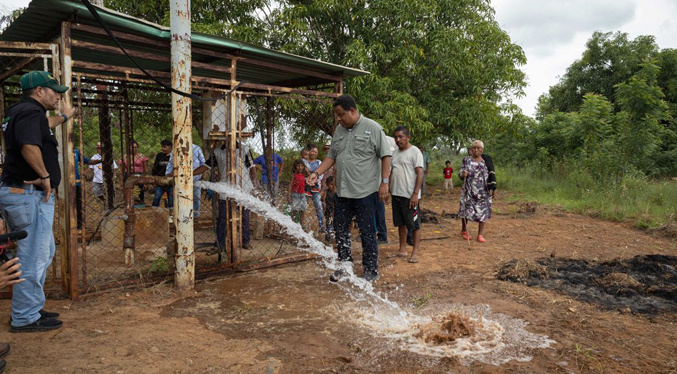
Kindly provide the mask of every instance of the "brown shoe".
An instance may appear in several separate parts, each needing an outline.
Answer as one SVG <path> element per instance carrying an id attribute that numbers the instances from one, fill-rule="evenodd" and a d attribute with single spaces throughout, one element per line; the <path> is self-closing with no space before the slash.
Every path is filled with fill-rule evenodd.
<path id="1" fill-rule="evenodd" d="M 11 348 L 9 343 L 0 343 L 0 358 L 4 358 L 10 352 Z"/>

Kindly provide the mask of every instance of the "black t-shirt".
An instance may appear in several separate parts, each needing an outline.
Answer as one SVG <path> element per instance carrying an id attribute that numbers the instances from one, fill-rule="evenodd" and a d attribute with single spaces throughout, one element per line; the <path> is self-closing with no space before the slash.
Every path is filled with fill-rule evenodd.
<path id="1" fill-rule="evenodd" d="M 166 168 L 168 164 L 170 158 L 170 154 L 165 155 L 163 152 L 159 152 L 156 156 L 152 171 L 152 175 L 157 176 L 165 176 L 166 174 Z"/>
<path id="2" fill-rule="evenodd" d="M 43 177 L 33 170 L 21 154 L 22 145 L 36 145 L 41 148 L 44 165 L 50 177 L 51 187 L 55 188 L 59 186 L 61 179 L 61 172 L 58 160 L 58 142 L 49 126 L 45 108 L 39 102 L 32 98 L 21 98 L 20 102 L 9 108 L 7 112 L 5 135 L 6 153 L 5 163 L 2 175 L 2 181 L 14 183 L 22 183 Z"/>

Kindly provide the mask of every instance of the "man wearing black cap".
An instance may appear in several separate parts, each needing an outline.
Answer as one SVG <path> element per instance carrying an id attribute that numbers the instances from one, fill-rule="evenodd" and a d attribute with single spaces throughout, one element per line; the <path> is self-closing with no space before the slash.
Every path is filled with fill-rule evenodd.
<path id="1" fill-rule="evenodd" d="M 46 271 L 54 256 L 55 248 L 52 226 L 54 215 L 54 197 L 51 191 L 59 186 L 61 173 L 58 161 L 58 143 L 51 129 L 69 120 L 75 112 L 73 108 L 61 105 L 61 115 L 47 118 L 46 111 L 57 109 L 63 93 L 70 88 L 59 84 L 47 71 L 32 71 L 19 78 L 23 93 L 20 102 L 9 108 L 3 123 L 5 131 L 6 157 L 0 187 L 0 208 L 11 230 L 25 230 L 28 234 L 27 238 L 17 242 L 17 256 L 20 260 L 25 281 L 15 285 L 13 290 L 11 324 L 10 332 L 26 332 L 50 330 L 60 328 L 63 323 L 56 319 L 59 313 L 51 313 L 43 310 L 45 302 L 44 286 Z"/>

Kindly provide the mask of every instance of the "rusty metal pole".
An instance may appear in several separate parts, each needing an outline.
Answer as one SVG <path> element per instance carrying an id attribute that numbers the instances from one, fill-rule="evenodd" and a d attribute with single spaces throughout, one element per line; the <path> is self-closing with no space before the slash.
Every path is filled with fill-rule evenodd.
<path id="1" fill-rule="evenodd" d="M 192 123 L 191 100 L 187 97 L 172 93 L 173 139 L 173 158 L 175 175 L 174 198 L 174 212 L 176 232 L 175 277 L 175 284 L 178 288 L 189 289 L 194 287 L 195 273 L 193 224 L 192 133 Z M 185 92 L 191 92 L 191 45 L 190 0 L 171 0 L 170 5 L 171 56 L 171 82 L 172 88 Z"/>

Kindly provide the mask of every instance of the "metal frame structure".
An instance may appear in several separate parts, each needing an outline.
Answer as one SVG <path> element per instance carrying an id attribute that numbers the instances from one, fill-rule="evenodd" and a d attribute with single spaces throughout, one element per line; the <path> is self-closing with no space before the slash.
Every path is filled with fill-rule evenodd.
<path id="1" fill-rule="evenodd" d="M 272 144 L 272 121 L 270 117 L 274 98 L 292 96 L 315 100 L 332 100 L 343 92 L 343 78 L 368 74 L 363 71 L 330 64 L 246 44 L 224 38 L 199 34 L 192 35 L 192 46 L 170 57 L 170 46 L 174 46 L 175 30 L 170 37 L 166 28 L 125 15 L 100 8 L 104 20 L 110 23 L 116 37 L 122 42 L 130 56 L 138 60 L 155 78 L 174 84 L 173 74 L 182 74 L 183 83 L 176 83 L 173 87 L 189 92 L 193 89 L 208 95 L 230 91 L 228 107 L 235 108 L 241 95 L 267 97 L 266 144 Z M 152 91 L 154 83 L 132 65 L 79 3 L 68 0 L 33 0 L 27 10 L 0 35 L 0 64 L 7 55 L 18 60 L 7 70 L 0 72 L 0 112 L 4 113 L 6 97 L 4 86 L 16 86 L 16 78 L 25 71 L 46 68 L 48 58 L 53 62 L 50 68 L 63 85 L 72 86 L 75 78 L 79 106 L 94 104 L 83 98 L 82 79 L 109 85 L 142 84 Z M 82 276 L 87 276 L 84 237 L 79 238 L 76 223 L 74 152 L 74 119 L 57 128 L 56 135 L 60 142 L 59 152 L 64 184 L 58 191 L 58 221 L 55 226 L 55 235 L 60 247 L 62 289 L 73 299 L 80 297 L 79 260 L 82 255 Z M 173 183 L 182 184 L 181 190 L 192 190 L 190 147 L 192 143 L 190 111 L 190 100 L 173 100 L 174 153 L 178 174 Z M 189 199 L 182 199 L 175 191 L 175 214 L 177 225 L 177 266 L 183 267 L 181 279 L 175 278 L 177 285 L 192 287 L 195 276 L 190 259 L 194 244 L 192 219 Z M 239 130 L 236 110 L 230 110 L 224 131 L 209 131 L 208 139 L 226 141 L 230 159 L 229 171 L 231 182 L 235 183 L 238 171 L 235 163 L 238 140 L 248 135 Z M 228 210 L 228 238 L 232 265 L 239 262 L 239 242 L 240 208 L 230 200 Z M 107 109 L 112 104 L 118 106 L 125 115 L 124 123 L 130 123 L 129 114 L 135 104 L 125 98 L 109 100 L 104 92 L 92 90 L 105 97 Z M 260 264 L 247 264 L 248 269 L 285 263 L 282 258 Z M 266 160 L 271 160 L 273 151 L 268 145 L 265 149 Z M 73 95 L 63 95 L 67 105 L 73 105 Z M 209 110 L 211 102 L 201 103 L 205 112 Z M 102 141 L 102 147 L 111 147 L 109 141 Z M 303 254 L 291 260 L 310 258 Z M 78 240 L 82 240 L 82 250 L 78 249 Z M 157 105 L 161 110 L 168 110 L 167 106 Z M 113 161 L 104 159 L 104 167 Z M 179 64 L 188 69 L 175 69 Z M 82 117 L 76 123 L 82 127 Z M 326 132 L 331 133 L 332 129 L 322 128 Z M 185 32 L 185 27 L 175 32 Z"/>

